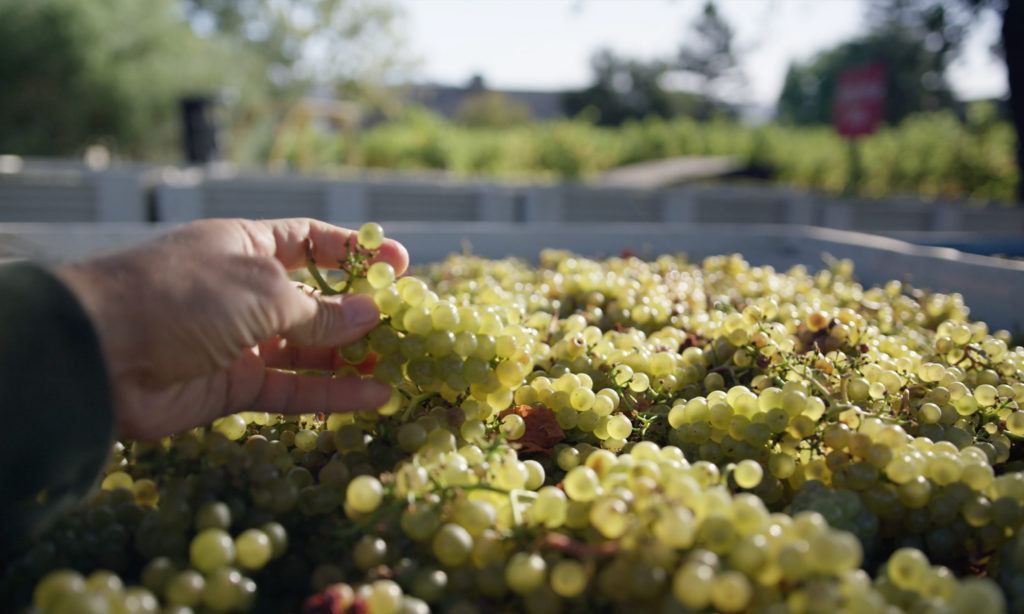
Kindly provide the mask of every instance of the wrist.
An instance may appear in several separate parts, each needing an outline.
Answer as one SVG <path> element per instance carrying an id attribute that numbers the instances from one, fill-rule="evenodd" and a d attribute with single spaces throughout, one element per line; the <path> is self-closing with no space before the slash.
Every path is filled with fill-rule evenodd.
<path id="1" fill-rule="evenodd" d="M 105 273 L 100 265 L 91 262 L 69 264 L 58 267 L 53 272 L 73 294 L 92 323 L 100 344 L 100 348 L 111 377 L 115 378 L 126 370 L 126 365 L 119 357 L 131 355 L 132 321 L 129 310 L 121 308 L 138 301 L 122 290 L 123 282 L 118 275 Z"/>

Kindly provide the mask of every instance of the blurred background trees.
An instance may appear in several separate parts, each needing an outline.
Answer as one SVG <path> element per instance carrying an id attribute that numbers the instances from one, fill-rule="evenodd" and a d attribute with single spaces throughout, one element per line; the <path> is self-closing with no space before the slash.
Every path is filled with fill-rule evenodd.
<path id="1" fill-rule="evenodd" d="M 675 109 L 670 95 L 662 85 L 662 80 L 668 69 L 668 64 L 660 59 L 648 62 L 621 57 L 606 49 L 596 53 L 591 60 L 591 68 L 595 83 L 585 89 L 566 93 L 563 100 L 563 107 L 567 115 L 576 116 L 583 112 L 600 125 L 618 125 L 629 119 L 641 119 L 649 115 L 668 117 L 674 114 Z"/>
<path id="2" fill-rule="evenodd" d="M 242 97 L 258 96 L 262 86 L 256 62 L 213 41 L 197 37 L 181 17 L 176 0 L 152 0 L 146 3 L 113 1 L 41 0 L 30 2 L 0 0 L 0 83 L 4 83 L 4 94 L 0 98 L 0 150 L 37 155 L 67 155 L 81 151 L 88 143 L 106 143 L 127 157 L 174 156 L 179 150 L 178 102 L 183 95 L 232 88 Z"/>
<path id="3" fill-rule="evenodd" d="M 868 17 L 869 30 L 863 37 L 840 44 L 819 54 L 806 63 L 793 63 L 788 71 L 778 105 L 778 116 L 781 120 L 799 124 L 830 123 L 832 115 L 832 103 L 838 76 L 845 69 L 870 62 L 881 62 L 886 68 L 886 88 L 885 121 L 891 124 L 897 124 L 911 113 L 953 108 L 956 101 L 949 84 L 947 74 L 949 66 L 960 52 L 967 30 L 976 14 L 976 9 L 965 3 L 940 2 L 935 0 L 879 0 L 869 6 Z"/>
<path id="4" fill-rule="evenodd" d="M 0 97 L 0 151 L 34 155 L 75 155 L 90 144 L 103 143 L 125 158 L 177 159 L 181 150 L 179 101 L 186 96 L 215 96 L 223 122 L 238 128 L 236 148 L 251 150 L 239 155 L 250 160 L 265 158 L 273 141 L 276 126 L 289 114 L 294 103 L 316 90 L 363 101 L 372 108 L 385 108 L 392 95 L 381 81 L 405 66 L 393 27 L 396 12 L 378 0 L 149 0 L 140 3 L 133 0 L 0 0 L 0 83 L 4 83 L 4 95 Z"/>
<path id="5" fill-rule="evenodd" d="M 690 34 L 685 37 L 678 53 L 674 68 L 695 78 L 697 83 L 696 90 L 700 97 L 699 116 L 703 118 L 709 118 L 717 107 L 726 107 L 723 94 L 719 87 L 724 81 L 728 85 L 737 83 L 742 84 L 744 79 L 740 66 L 740 55 L 735 45 L 735 34 L 733 28 L 721 15 L 713 1 L 705 2 L 701 15 L 691 25 Z"/>
<path id="6" fill-rule="evenodd" d="M 777 106 L 776 125 L 744 125 L 744 59 L 749 53 L 713 0 L 706 0 L 694 20 L 680 29 L 678 46 L 659 57 L 633 58 L 605 48 L 592 55 L 592 83 L 576 91 L 544 94 L 551 103 L 542 114 L 528 94 L 467 87 L 445 113 L 451 121 L 418 109 L 401 84 L 412 83 L 414 71 L 401 35 L 402 14 L 389 0 L 0 0 L 0 153 L 75 157 L 91 144 L 104 144 L 119 158 L 174 162 L 181 159 L 181 100 L 200 96 L 214 100 L 225 157 L 236 164 L 307 171 L 341 166 L 390 165 L 506 175 L 587 175 L 616 164 L 675 155 L 729 154 L 778 170 L 777 179 L 830 190 L 847 169 L 831 130 L 833 98 L 839 73 L 848 67 L 869 62 L 884 62 L 887 76 L 886 125 L 868 148 L 895 164 L 878 164 L 860 189 L 873 195 L 901 188 L 939 195 L 1005 195 L 1007 183 L 1024 173 L 1006 162 L 1023 140 L 1008 137 L 1006 116 L 1024 122 L 1021 64 L 1021 3 L 1004 0 L 868 0 L 865 34 L 790 66 Z M 994 45 L 1008 59 L 1011 101 L 970 111 L 949 87 L 948 70 L 982 11 L 994 11 L 1004 18 L 1004 46 Z M 808 127 L 800 136 L 784 135 L 784 125 Z M 784 144 L 807 138 L 799 157 Z M 565 121 L 555 118 L 560 93 Z M 904 152 L 932 152 L 926 161 Z M 942 130 L 946 141 L 934 140 L 929 131 Z"/>
<path id="7" fill-rule="evenodd" d="M 581 113 L 602 125 L 619 125 L 628 120 L 636 120 L 651 116 L 666 118 L 685 114 L 705 121 L 715 115 L 735 115 L 734 109 L 723 98 L 720 84 L 734 85 L 743 81 L 733 29 L 718 11 L 713 1 L 708 1 L 683 37 L 677 56 L 645 61 L 620 56 L 607 49 L 596 52 L 591 61 L 594 83 L 583 90 L 567 92 L 563 99 L 563 108 L 568 116 L 575 117 Z M 674 77 L 686 84 L 682 89 L 669 89 L 665 83 Z"/>

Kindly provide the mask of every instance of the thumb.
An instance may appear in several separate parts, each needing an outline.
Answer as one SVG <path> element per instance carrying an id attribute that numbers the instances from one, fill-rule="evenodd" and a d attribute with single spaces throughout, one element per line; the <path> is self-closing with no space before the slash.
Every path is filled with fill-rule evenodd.
<path id="1" fill-rule="evenodd" d="M 379 310 L 370 296 L 359 294 L 338 295 L 302 294 L 306 303 L 302 316 L 281 334 L 285 339 L 299 347 L 333 347 L 347 344 L 360 338 L 377 326 L 380 321 Z"/>

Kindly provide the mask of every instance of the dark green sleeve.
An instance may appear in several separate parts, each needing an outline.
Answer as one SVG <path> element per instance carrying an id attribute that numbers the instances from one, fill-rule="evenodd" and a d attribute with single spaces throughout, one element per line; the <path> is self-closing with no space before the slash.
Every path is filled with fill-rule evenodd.
<path id="1" fill-rule="evenodd" d="M 25 261 L 12 264 L 0 265 L 0 556 L 25 542 L 73 502 L 79 500 L 94 485 L 106 462 L 115 432 L 111 388 L 95 329 L 72 293 L 45 268 Z"/>

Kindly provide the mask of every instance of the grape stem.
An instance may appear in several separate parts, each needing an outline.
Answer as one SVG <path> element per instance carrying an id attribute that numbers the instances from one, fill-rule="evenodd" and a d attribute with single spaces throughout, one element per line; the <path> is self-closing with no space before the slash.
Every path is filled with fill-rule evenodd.
<path id="1" fill-rule="evenodd" d="M 402 416 L 402 421 L 407 422 L 412 412 L 424 402 L 439 395 L 435 392 L 430 392 L 417 395 L 411 398 Z"/>
<path id="2" fill-rule="evenodd" d="M 321 293 L 327 295 L 341 294 L 343 292 L 333 288 L 323 277 L 316 264 L 313 254 L 313 247 L 311 238 L 305 239 L 306 255 L 306 268 L 316 282 Z"/>
<path id="3" fill-rule="evenodd" d="M 565 553 L 577 558 L 581 558 L 607 556 L 615 553 L 620 548 L 617 541 L 607 541 L 596 545 L 592 545 L 573 540 L 565 534 L 556 532 L 546 532 L 540 540 L 539 548 Z"/>
<path id="4" fill-rule="evenodd" d="M 335 289 L 326 281 L 320 272 L 313 254 L 313 244 L 310 238 L 305 238 L 306 256 L 306 268 L 317 284 L 321 292 L 326 295 L 334 295 L 347 293 L 356 279 L 365 278 L 367 270 L 366 263 L 373 255 L 372 251 L 360 249 L 358 244 L 354 244 L 354 240 L 351 236 L 347 242 L 347 256 L 345 260 L 339 260 L 339 269 L 346 274 L 341 288 Z"/>

